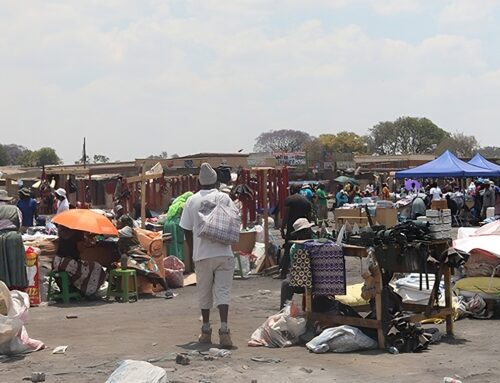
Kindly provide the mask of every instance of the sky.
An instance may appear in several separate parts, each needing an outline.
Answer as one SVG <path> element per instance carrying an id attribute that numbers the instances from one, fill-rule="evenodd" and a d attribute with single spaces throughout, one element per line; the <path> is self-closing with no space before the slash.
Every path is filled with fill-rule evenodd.
<path id="1" fill-rule="evenodd" d="M 363 134 L 380 121 L 394 120 L 400 116 L 426 117 L 447 131 L 474 135 L 482 146 L 500 146 L 500 0 L 148 0 L 58 0 L 22 1 L 0 0 L 0 144 L 17 143 L 34 150 L 46 146 L 54 147 L 67 164 L 80 158 L 84 136 L 89 154 L 105 154 L 112 160 L 130 160 L 164 152 L 183 155 L 201 152 L 251 152 L 257 135 L 267 130 L 296 129 L 315 135 L 346 130 Z"/>

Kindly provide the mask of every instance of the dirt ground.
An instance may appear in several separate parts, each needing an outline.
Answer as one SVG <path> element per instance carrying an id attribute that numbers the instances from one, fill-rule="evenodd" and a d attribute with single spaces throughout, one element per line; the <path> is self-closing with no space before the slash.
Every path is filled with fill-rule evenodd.
<path id="1" fill-rule="evenodd" d="M 230 313 L 230 325 L 235 346 L 231 357 L 209 361 L 193 356 L 189 366 L 175 365 L 175 353 L 203 350 L 195 341 L 200 327 L 195 286 L 176 290 L 179 295 L 173 301 L 160 298 L 142 299 L 136 303 L 124 303 L 86 302 L 67 305 L 54 305 L 32 308 L 27 328 L 30 336 L 45 342 L 48 349 L 16 358 L 0 361 L 0 383 L 18 382 L 35 371 L 46 372 L 47 382 L 104 382 L 115 368 L 117 362 L 124 359 L 149 360 L 158 366 L 166 368 L 171 382 L 288 382 L 442 382 L 445 376 L 458 376 L 464 382 L 500 382 L 500 371 L 498 367 L 500 323 L 498 319 L 481 321 L 465 319 L 455 323 L 455 337 L 445 337 L 441 343 L 420 354 L 407 354 L 393 355 L 385 351 L 373 351 L 344 354 L 311 354 L 302 345 L 284 349 L 253 348 L 246 346 L 249 336 L 267 317 L 278 310 L 280 280 L 258 276 L 243 280 L 234 280 L 233 303 Z M 348 275 L 359 275 L 359 261 L 353 260 L 348 263 Z M 256 356 L 273 358 L 281 361 L 273 364 L 251 361 Z M 52 355 L 53 348 L 60 345 L 69 346 L 65 355 Z M 218 318 L 214 317 L 214 329 L 218 328 Z M 76 319 L 66 319 L 68 314 L 77 315 Z M 271 290 L 264 294 L 258 290 Z"/>

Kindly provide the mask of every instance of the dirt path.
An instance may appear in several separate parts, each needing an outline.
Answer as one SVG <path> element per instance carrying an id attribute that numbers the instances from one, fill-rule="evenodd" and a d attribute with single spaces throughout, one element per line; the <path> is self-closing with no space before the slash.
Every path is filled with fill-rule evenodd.
<path id="1" fill-rule="evenodd" d="M 190 366 L 176 365 L 172 358 L 173 353 L 189 351 L 198 347 L 195 343 L 200 325 L 196 301 L 196 287 L 189 287 L 178 290 L 180 296 L 170 301 L 159 298 L 141 300 L 132 304 L 106 303 L 88 303 L 64 306 L 31 308 L 28 330 L 31 337 L 42 340 L 48 345 L 46 350 L 27 355 L 21 359 L 13 359 L 0 364 L 0 383 L 18 382 L 36 370 L 47 373 L 47 382 L 104 382 L 114 369 L 117 362 L 123 359 L 158 360 L 154 364 L 168 369 L 169 380 L 177 382 L 250 382 L 253 378 L 260 382 L 403 382 L 441 382 L 444 376 L 459 375 L 464 382 L 500 382 L 500 373 L 498 368 L 500 321 L 463 320 L 456 323 L 456 337 L 433 346 L 426 353 L 393 355 L 379 351 L 345 354 L 331 354 L 317 355 L 310 353 L 303 347 L 293 347 L 286 349 L 247 348 L 248 337 L 269 315 L 275 313 L 279 304 L 279 281 L 264 277 L 254 277 L 243 281 L 235 281 L 230 321 L 234 341 L 237 347 L 231 358 L 208 361 L 193 356 Z M 280 363 L 268 364 L 250 361 L 253 355 L 281 359 Z M 69 345 L 66 355 L 53 355 L 50 350 L 59 345 Z M 347 269 L 359 272 L 359 263 L 351 263 Z M 65 319 L 68 314 L 77 315 L 77 319 Z M 258 290 L 271 290 L 270 294 L 260 294 Z"/>

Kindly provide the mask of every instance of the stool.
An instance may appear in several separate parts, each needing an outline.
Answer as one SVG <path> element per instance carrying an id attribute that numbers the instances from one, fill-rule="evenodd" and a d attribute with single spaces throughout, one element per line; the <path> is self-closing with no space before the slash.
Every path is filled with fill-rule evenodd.
<path id="1" fill-rule="evenodd" d="M 63 299 L 62 300 L 64 304 L 68 304 L 71 298 L 78 299 L 78 301 L 81 297 L 80 291 L 70 292 L 69 277 L 67 272 L 63 271 L 52 271 L 48 273 L 49 281 L 47 297 L 47 301 Z M 61 291 L 60 293 L 56 293 L 52 291 L 52 284 L 55 279 L 60 279 L 61 283 L 60 287 Z"/>
<path id="2" fill-rule="evenodd" d="M 136 302 L 138 299 L 138 294 L 137 289 L 138 285 L 137 280 L 136 270 L 132 269 L 123 270 L 119 268 L 110 271 L 108 282 L 107 298 L 108 300 L 112 297 L 115 297 L 115 300 L 122 302 L 130 302 L 130 298 L 134 298 Z M 130 278 L 133 278 L 133 286 L 129 285 Z"/>

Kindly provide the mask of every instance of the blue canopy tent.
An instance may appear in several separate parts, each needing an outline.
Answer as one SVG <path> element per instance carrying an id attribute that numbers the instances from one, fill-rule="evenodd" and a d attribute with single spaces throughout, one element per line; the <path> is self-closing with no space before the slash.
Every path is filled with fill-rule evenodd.
<path id="1" fill-rule="evenodd" d="M 497 173 L 494 176 L 500 177 L 500 165 L 498 165 L 492 162 L 485 159 L 481 154 L 477 153 L 468 163 L 469 164 L 481 167 Z"/>
<path id="2" fill-rule="evenodd" d="M 395 178 L 434 178 L 457 177 L 481 177 L 496 176 L 497 172 L 489 169 L 469 164 L 457 158 L 454 154 L 447 150 L 444 153 L 434 160 L 419 166 L 405 170 L 396 172 Z"/>

